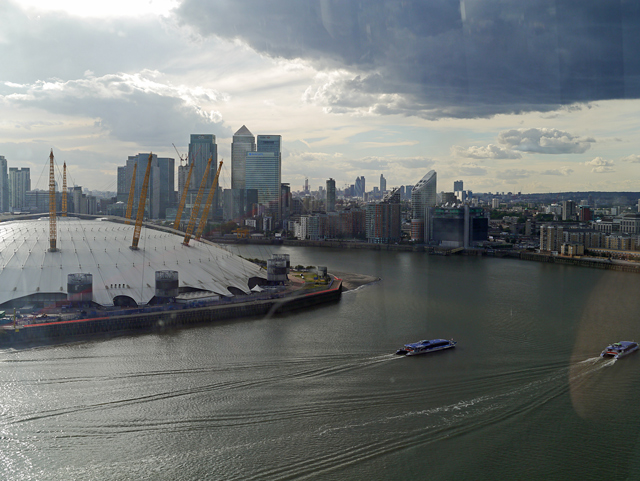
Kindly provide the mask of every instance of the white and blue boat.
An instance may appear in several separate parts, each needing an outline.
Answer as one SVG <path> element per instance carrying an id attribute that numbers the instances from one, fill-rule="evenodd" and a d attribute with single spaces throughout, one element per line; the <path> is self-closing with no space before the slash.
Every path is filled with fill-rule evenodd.
<path id="1" fill-rule="evenodd" d="M 612 356 L 616 359 L 627 355 L 639 349 L 638 343 L 633 341 L 620 341 L 610 345 L 601 352 L 601 357 Z"/>
<path id="2" fill-rule="evenodd" d="M 396 355 L 404 355 L 409 356 L 429 353 L 430 352 L 438 351 L 455 347 L 457 342 L 452 340 L 438 339 L 431 340 L 424 340 L 414 343 L 406 344 L 400 349 L 396 351 Z"/>

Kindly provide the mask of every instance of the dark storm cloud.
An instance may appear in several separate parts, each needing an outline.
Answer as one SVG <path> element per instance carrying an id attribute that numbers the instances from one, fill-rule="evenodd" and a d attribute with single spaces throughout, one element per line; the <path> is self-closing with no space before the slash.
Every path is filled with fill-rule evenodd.
<path id="1" fill-rule="evenodd" d="M 202 34 L 242 40 L 257 51 L 275 57 L 307 59 L 320 69 L 343 68 L 352 74 L 310 88 L 305 95 L 307 99 L 324 105 L 336 113 L 367 109 L 371 113 L 415 115 L 427 118 L 456 117 L 474 118 L 504 113 L 554 110 L 562 106 L 605 99 L 636 98 L 640 95 L 640 54 L 639 3 L 628 0 L 475 0 L 453 0 L 362 2 L 341 2 L 333 0 L 232 0 L 185 0 L 176 12 L 182 22 L 195 26 Z"/>

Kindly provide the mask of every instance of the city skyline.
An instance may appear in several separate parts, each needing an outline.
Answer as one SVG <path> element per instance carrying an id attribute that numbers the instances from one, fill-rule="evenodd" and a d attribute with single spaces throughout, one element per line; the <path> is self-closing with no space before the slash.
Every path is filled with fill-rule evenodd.
<path id="1" fill-rule="evenodd" d="M 636 191 L 640 150 L 639 86 L 635 79 L 639 9 L 628 2 L 583 2 L 551 8 L 531 8 L 519 2 L 503 2 L 500 12 L 489 2 L 434 4 L 386 2 L 369 6 L 312 2 L 305 8 L 288 8 L 286 2 L 275 1 L 269 5 L 247 0 L 223 4 L 198 0 L 113 2 L 109 5 L 81 5 L 76 2 L 5 1 L 7 28 L 3 31 L 0 51 L 6 60 L 0 80 L 0 152 L 12 166 L 40 171 L 51 147 L 60 161 L 65 160 L 75 183 L 94 190 L 115 191 L 117 167 L 132 154 L 151 151 L 159 157 L 176 157 L 172 143 L 185 155 L 192 132 L 215 135 L 219 158 L 231 160 L 232 135 L 244 124 L 253 132 L 276 132 L 283 137 L 282 180 L 298 190 L 306 178 L 314 187 L 333 177 L 339 190 L 361 175 L 373 180 L 383 174 L 389 187 L 416 184 L 426 170 L 435 169 L 443 186 L 464 177 L 466 189 L 476 192 Z M 230 162 L 224 162 L 221 187 L 231 187 Z M 36 189 L 46 186 L 34 178 Z"/>

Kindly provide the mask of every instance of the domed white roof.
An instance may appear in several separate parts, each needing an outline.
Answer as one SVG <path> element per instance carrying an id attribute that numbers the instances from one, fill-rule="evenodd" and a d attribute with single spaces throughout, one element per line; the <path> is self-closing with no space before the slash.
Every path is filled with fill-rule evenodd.
<path id="1" fill-rule="evenodd" d="M 179 272 L 179 285 L 207 291 L 229 297 L 233 295 L 228 288 L 233 287 L 250 294 L 248 282 L 251 277 L 266 278 L 264 270 L 217 245 L 192 239 L 189 246 L 182 245 L 183 236 L 172 232 L 143 226 L 137 250 L 130 249 L 135 227 L 102 219 L 88 220 L 66 217 L 57 219 L 57 251 L 49 251 L 49 219 L 45 217 L 37 220 L 17 220 L 0 223 L 0 304 L 34 294 L 67 294 L 67 274 L 90 273 L 93 277 L 93 301 L 104 306 L 112 306 L 116 296 L 128 296 L 141 305 L 148 303 L 155 295 L 155 271 L 172 270 Z"/>

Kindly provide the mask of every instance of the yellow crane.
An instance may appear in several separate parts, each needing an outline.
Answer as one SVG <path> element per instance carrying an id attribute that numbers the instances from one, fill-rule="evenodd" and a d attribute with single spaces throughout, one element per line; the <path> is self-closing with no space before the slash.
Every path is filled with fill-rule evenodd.
<path id="1" fill-rule="evenodd" d="M 63 217 L 67 217 L 67 192 L 66 171 L 66 160 L 63 164 L 63 181 L 62 202 L 62 211 L 61 216 Z"/>
<path id="2" fill-rule="evenodd" d="M 193 230 L 195 226 L 195 222 L 197 218 L 204 189 L 212 161 L 212 157 L 210 156 L 206 167 L 204 175 L 201 181 L 200 185 L 195 202 L 192 208 L 191 213 L 190 219 L 183 242 L 183 245 L 188 246 Z"/>
<path id="3" fill-rule="evenodd" d="M 187 177 L 181 198 L 177 211 L 176 216 L 174 223 L 174 229 L 179 229 L 182 214 L 185 204 L 186 200 L 191 177 L 193 169 L 195 162 L 192 161 L 190 165 Z"/>
<path id="4" fill-rule="evenodd" d="M 130 220 L 131 218 L 135 192 L 135 184 L 137 168 L 137 163 L 138 162 L 134 163 L 134 168 L 131 182 L 130 187 L 127 209 L 125 217 L 127 219 L 124 224 L 130 224 Z"/>
<path id="5" fill-rule="evenodd" d="M 50 231 L 50 251 L 56 251 L 57 235 L 56 203 L 55 200 L 55 184 L 54 161 L 54 156 L 51 148 L 50 157 L 50 168 L 49 187 Z"/>
<path id="6" fill-rule="evenodd" d="M 135 250 L 138 249 L 138 245 L 146 202 L 146 199 L 150 175 L 150 171 L 152 160 L 152 153 L 150 153 L 148 160 L 144 179 L 139 201 L 132 245 L 131 244 L 131 248 Z"/>
<path id="7" fill-rule="evenodd" d="M 201 235 L 203 231 L 213 199 L 217 186 L 223 162 L 221 159 L 215 178 L 214 179 L 207 198 L 200 221 L 195 237 L 196 240 L 200 240 Z"/>

